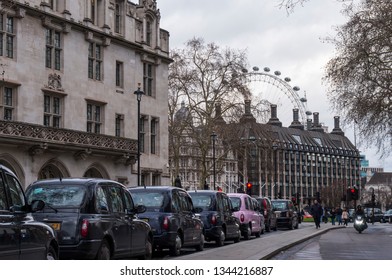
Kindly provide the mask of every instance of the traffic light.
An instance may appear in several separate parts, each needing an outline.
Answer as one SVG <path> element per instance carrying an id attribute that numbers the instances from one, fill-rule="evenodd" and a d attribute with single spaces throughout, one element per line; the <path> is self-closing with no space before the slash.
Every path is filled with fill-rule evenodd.
<path id="1" fill-rule="evenodd" d="M 247 184 L 246 182 L 246 193 L 249 195 L 253 194 L 252 193 L 252 183 L 248 182 Z"/>
<path id="2" fill-rule="evenodd" d="M 351 201 L 353 198 L 352 197 L 352 192 L 353 194 L 352 189 L 353 188 L 349 187 L 347 189 L 346 195 L 347 201 Z"/>
<path id="3" fill-rule="evenodd" d="M 358 188 L 354 186 L 354 187 L 351 188 L 352 200 L 358 200 L 359 198 L 359 192 Z"/>

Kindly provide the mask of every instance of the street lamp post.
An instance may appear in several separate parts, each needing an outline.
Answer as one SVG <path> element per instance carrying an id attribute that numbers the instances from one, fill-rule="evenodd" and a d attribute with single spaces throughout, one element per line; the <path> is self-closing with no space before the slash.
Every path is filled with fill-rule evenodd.
<path id="1" fill-rule="evenodd" d="M 140 150 L 140 133 L 141 125 L 140 112 L 140 108 L 141 98 L 144 93 L 140 88 L 140 82 L 138 85 L 138 89 L 133 93 L 136 95 L 138 104 L 137 115 L 138 120 L 137 137 L 137 186 L 140 186 L 140 153 L 141 155 Z"/>
<path id="2" fill-rule="evenodd" d="M 215 154 L 215 143 L 217 135 L 215 132 L 212 132 L 211 137 L 212 141 L 213 155 L 213 185 L 215 191 L 216 189 L 216 171 Z"/>
<path id="3" fill-rule="evenodd" d="M 277 150 L 278 146 L 276 142 L 273 143 L 274 159 L 274 188 L 272 189 L 273 193 L 271 197 L 275 197 L 276 199 L 276 194 L 275 189 L 276 191 L 278 190 L 277 185 L 277 154 Z"/>

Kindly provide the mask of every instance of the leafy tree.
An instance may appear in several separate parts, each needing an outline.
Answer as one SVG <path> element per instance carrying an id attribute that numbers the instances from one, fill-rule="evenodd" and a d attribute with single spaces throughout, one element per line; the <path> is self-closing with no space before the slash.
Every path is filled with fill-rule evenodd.
<path id="1" fill-rule="evenodd" d="M 371 1 L 363 1 L 358 5 L 350 5 L 346 7 L 345 12 L 349 19 L 347 23 L 337 28 L 337 34 L 335 38 L 328 38 L 329 42 L 335 44 L 337 55 L 329 61 L 326 67 L 326 73 L 325 80 L 330 84 L 329 93 L 329 98 L 332 102 L 334 107 L 345 119 L 347 123 L 354 123 L 358 129 L 361 143 L 376 146 L 382 157 L 388 156 L 391 152 L 392 142 L 392 26 L 392 2 L 388 0 L 373 0 Z"/>
<path id="2" fill-rule="evenodd" d="M 186 43 L 184 49 L 171 50 L 171 57 L 173 61 L 169 68 L 169 145 L 172 170 L 172 174 L 178 174 L 181 149 L 188 154 L 195 154 L 194 160 L 201 160 L 195 164 L 201 172 L 199 176 L 200 187 L 202 187 L 205 179 L 212 173 L 211 164 L 208 156 L 211 149 L 211 134 L 216 131 L 218 136 L 217 146 L 223 138 L 220 137 L 220 130 L 223 118 L 228 122 L 232 121 L 242 109 L 244 97 L 249 98 L 245 82 L 241 77 L 242 69 L 246 69 L 246 55 L 244 51 L 222 48 L 213 43 L 205 44 L 202 38 L 193 38 Z M 217 150 L 217 173 L 222 166 L 219 162 L 220 157 L 226 158 L 228 151 Z M 215 113 L 219 108 L 219 114 Z"/>

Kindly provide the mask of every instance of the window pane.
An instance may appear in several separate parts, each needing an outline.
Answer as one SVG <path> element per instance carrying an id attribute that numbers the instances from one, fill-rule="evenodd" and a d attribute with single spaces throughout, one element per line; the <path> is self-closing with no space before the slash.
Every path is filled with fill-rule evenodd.
<path id="1" fill-rule="evenodd" d="M 56 48 L 61 48 L 61 43 L 60 38 L 61 40 L 60 34 L 59 32 L 55 32 L 55 37 L 54 44 Z"/>
<path id="2" fill-rule="evenodd" d="M 51 68 L 51 62 L 52 58 L 51 51 L 52 48 L 50 47 L 46 47 L 46 62 L 45 60 L 46 66 L 47 68 Z"/>
<path id="3" fill-rule="evenodd" d="M 13 105 L 12 100 L 12 88 L 10 88 L 6 87 L 5 89 L 4 87 L 4 105 L 8 106 L 12 106 Z"/>
<path id="4" fill-rule="evenodd" d="M 3 34 L 0 34 L 0 56 L 3 56 Z"/>
<path id="5" fill-rule="evenodd" d="M 45 95 L 44 98 L 44 112 L 46 113 L 50 113 L 50 96 Z"/>
<path id="6" fill-rule="evenodd" d="M 92 79 L 93 77 L 93 60 L 91 59 L 89 59 L 88 64 L 88 78 Z"/>
<path id="7" fill-rule="evenodd" d="M 99 45 L 96 45 L 96 59 L 101 59 L 101 49 Z"/>
<path id="8" fill-rule="evenodd" d="M 48 29 L 46 29 L 46 44 L 48 45 L 52 45 L 52 30 Z"/>
<path id="9" fill-rule="evenodd" d="M 54 116 L 53 119 L 53 127 L 58 128 L 60 127 L 60 117 L 56 116 Z"/>
<path id="10" fill-rule="evenodd" d="M 92 120 L 92 106 L 91 104 L 87 104 L 87 120 Z"/>
<path id="11" fill-rule="evenodd" d="M 56 114 L 60 114 L 60 98 L 54 97 L 53 100 L 53 113 Z"/>
<path id="12" fill-rule="evenodd" d="M 44 115 L 44 126 L 50 126 L 50 116 L 46 115 Z"/>
<path id="13" fill-rule="evenodd" d="M 61 51 L 57 49 L 55 51 L 55 68 L 56 70 L 60 70 L 61 65 L 60 60 L 61 59 L 60 55 Z"/>
<path id="14" fill-rule="evenodd" d="M 7 32 L 13 34 L 13 18 L 11 17 L 7 17 L 7 25 L 6 23 L 7 28 Z"/>
<path id="15" fill-rule="evenodd" d="M 7 57 L 12 58 L 13 58 L 13 37 L 11 36 L 7 36 L 7 45 L 6 47 Z"/>
<path id="16" fill-rule="evenodd" d="M 100 110 L 100 106 L 96 106 L 95 115 L 95 120 L 96 122 L 100 122 L 101 117 L 100 115 L 101 111 Z"/>
<path id="17" fill-rule="evenodd" d="M 95 133 L 99 134 L 100 132 L 100 124 L 97 124 L 96 122 L 95 127 Z"/>
<path id="18" fill-rule="evenodd" d="M 93 123 L 89 122 L 87 124 L 87 132 L 92 132 L 92 124 Z"/>
<path id="19" fill-rule="evenodd" d="M 7 108 L 5 109 L 4 110 L 4 120 L 12 120 L 12 109 Z"/>
<path id="20" fill-rule="evenodd" d="M 96 62 L 96 80 L 101 80 L 101 73 L 100 68 L 101 70 L 100 66 L 101 68 L 101 64 L 100 62 Z"/>

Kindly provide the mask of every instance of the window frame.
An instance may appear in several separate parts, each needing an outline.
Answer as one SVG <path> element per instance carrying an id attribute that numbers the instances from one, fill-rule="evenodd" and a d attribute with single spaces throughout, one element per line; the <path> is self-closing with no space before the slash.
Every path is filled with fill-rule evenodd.
<path id="1" fill-rule="evenodd" d="M 105 103 L 103 103 L 91 100 L 86 100 L 86 131 L 90 133 L 100 134 L 104 134 L 104 121 Z M 89 110 L 90 106 L 92 110 Z M 99 108 L 98 112 L 97 108 Z"/>
<path id="2" fill-rule="evenodd" d="M 155 96 L 155 78 L 156 72 L 155 68 L 156 68 L 154 64 L 149 62 L 144 62 L 143 65 L 143 86 L 144 94 L 151 97 Z"/>
<path id="3" fill-rule="evenodd" d="M 88 78 L 94 80 L 98 81 L 102 81 L 103 79 L 103 71 L 102 73 L 103 65 L 103 45 L 98 43 L 93 42 L 89 42 L 88 51 Z"/>
<path id="4" fill-rule="evenodd" d="M 124 86 L 124 63 L 121 61 L 116 61 L 116 65 L 115 68 L 116 70 L 115 75 L 115 79 L 116 87 L 121 88 L 125 87 Z"/>
<path id="5" fill-rule="evenodd" d="M 63 127 L 63 123 L 64 101 L 64 97 L 56 94 L 51 94 L 45 91 L 44 96 L 43 110 L 44 114 L 43 125 L 48 127 L 61 128 Z M 47 108 L 46 102 L 47 98 L 49 98 L 50 103 L 49 101 L 48 107 L 48 111 Z M 58 106 L 55 106 L 55 100 L 59 100 Z M 46 119 L 50 119 L 48 123 L 46 123 Z M 58 110 L 56 113 L 56 109 Z"/>
<path id="6" fill-rule="evenodd" d="M 160 142 L 158 141 L 159 135 L 159 119 L 154 117 L 152 117 L 150 123 L 150 153 L 152 154 L 156 154 L 158 153 L 158 149 L 157 144 Z"/>
<path id="7" fill-rule="evenodd" d="M 15 45 L 15 41 L 16 37 L 15 30 L 16 32 L 15 23 L 15 17 L 6 13 L 0 13 L 0 56 L 12 59 L 14 58 L 15 50 L 14 51 Z"/>
<path id="8" fill-rule="evenodd" d="M 116 114 L 115 117 L 115 136 L 118 137 L 124 137 L 124 115 L 122 114 Z"/>
<path id="9" fill-rule="evenodd" d="M 57 30 L 52 28 L 46 27 L 45 30 L 45 67 L 51 69 L 58 70 L 56 71 L 61 71 L 63 66 L 62 64 L 63 48 L 62 46 L 63 42 L 62 34 L 61 32 Z"/>
<path id="10" fill-rule="evenodd" d="M 3 120 L 10 121 L 15 120 L 17 100 L 17 87 L 11 85 L 5 84 L 2 86 L 0 86 L 0 109 L 1 119 Z M 10 90 L 11 91 L 11 95 L 10 100 L 11 98 L 11 103 L 7 105 L 6 98 L 6 89 Z M 6 112 L 11 112 L 11 117 L 6 118 Z"/>

